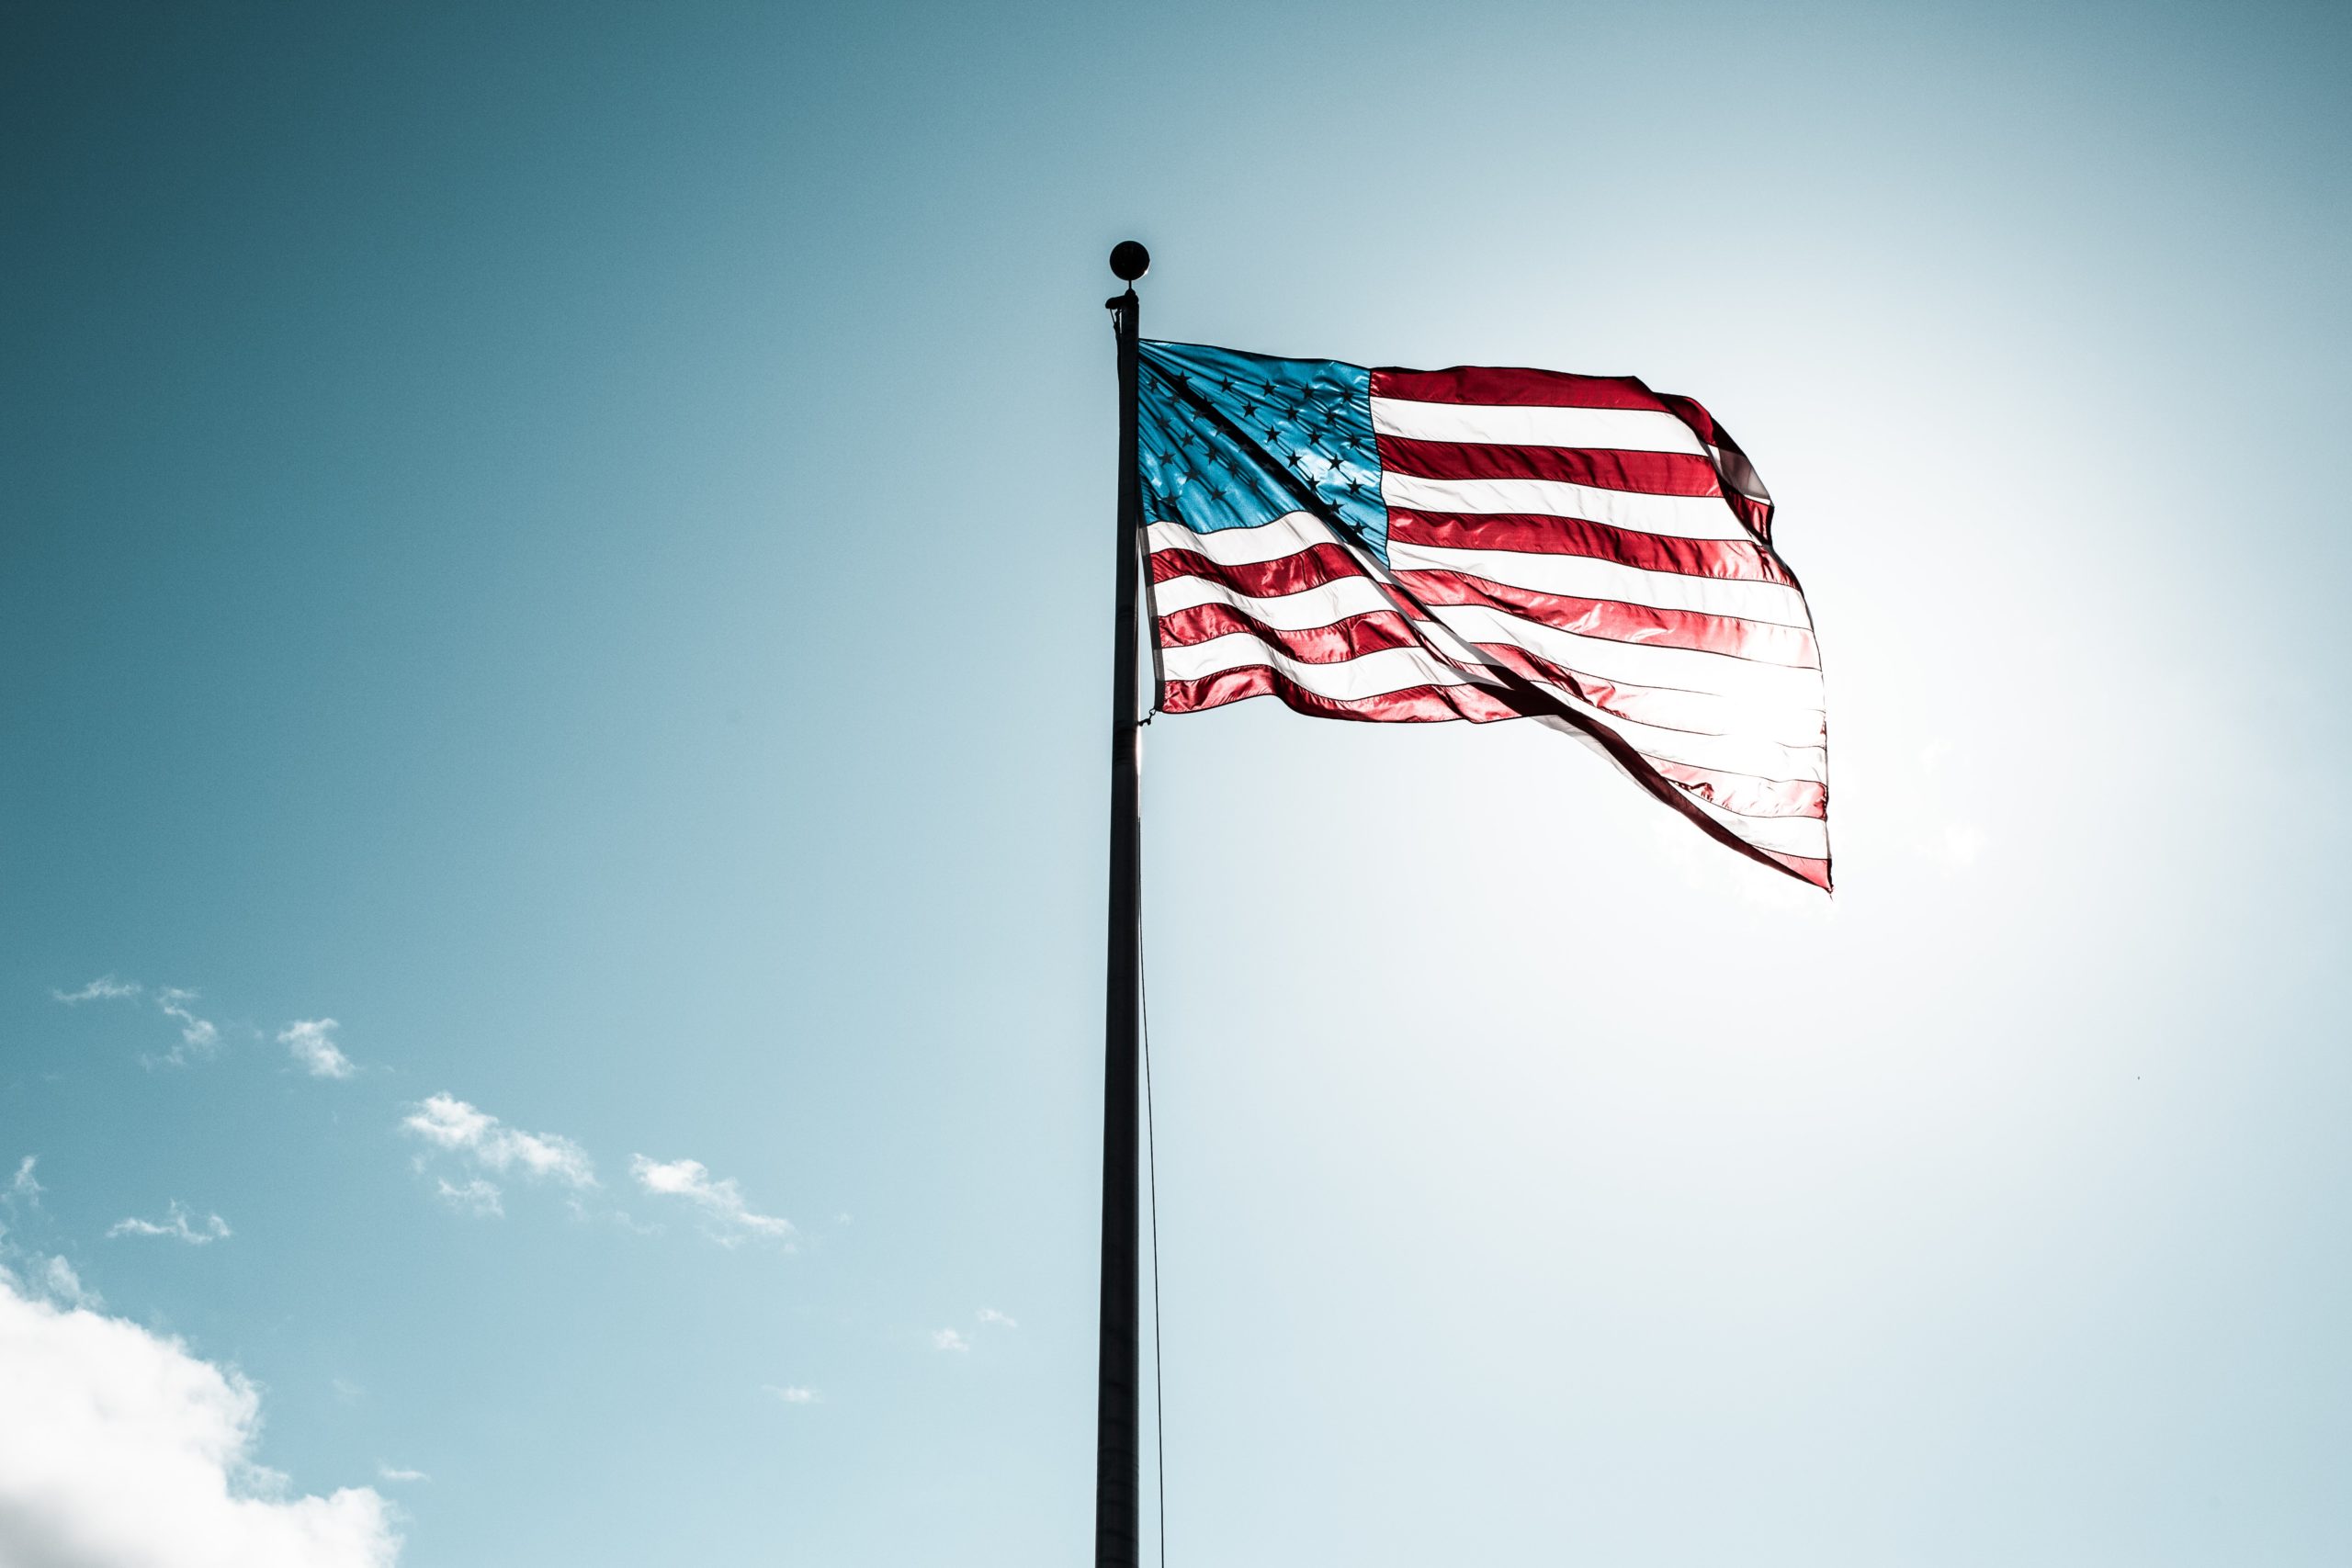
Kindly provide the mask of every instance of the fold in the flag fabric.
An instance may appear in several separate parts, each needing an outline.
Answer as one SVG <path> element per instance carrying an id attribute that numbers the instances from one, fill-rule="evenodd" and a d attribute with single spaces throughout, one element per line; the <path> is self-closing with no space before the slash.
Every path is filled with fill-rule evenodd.
<path id="1" fill-rule="evenodd" d="M 1536 719 L 1577 736 L 1717 840 L 1826 890 L 1830 887 L 1826 724 L 1820 658 L 1803 590 L 1771 545 L 1772 502 L 1747 457 L 1700 404 L 1627 378 L 1474 367 L 1426 372 L 1262 356 L 1194 344 L 1142 343 L 1138 438 L 1161 711 L 1182 714 L 1268 694 L 1301 714 L 1372 721 Z"/>

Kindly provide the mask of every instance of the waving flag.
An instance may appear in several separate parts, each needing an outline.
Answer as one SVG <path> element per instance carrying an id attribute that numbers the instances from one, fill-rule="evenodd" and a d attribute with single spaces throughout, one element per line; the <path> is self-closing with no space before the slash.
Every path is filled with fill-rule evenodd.
<path id="1" fill-rule="evenodd" d="M 1534 718 L 1577 736 L 1715 839 L 1824 889 L 1830 887 L 1826 727 L 1819 654 L 1803 590 L 1771 547 L 1772 502 L 1743 452 L 1696 401 L 1654 392 L 1637 379 L 1490 367 L 1419 373 L 1148 341 L 1141 344 L 1138 432 L 1162 712 L 1184 713 L 1267 694 L 1306 715 L 1385 722 Z"/>

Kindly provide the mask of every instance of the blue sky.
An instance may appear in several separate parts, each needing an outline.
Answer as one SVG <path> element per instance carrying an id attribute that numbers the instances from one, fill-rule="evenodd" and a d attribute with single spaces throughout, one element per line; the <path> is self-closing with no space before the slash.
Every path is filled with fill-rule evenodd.
<path id="1" fill-rule="evenodd" d="M 198 1391 L 169 1407 L 123 1406 L 151 1438 L 236 1450 L 285 1476 L 232 1528 L 200 1498 L 166 1546 L 125 1536 L 73 1560 L 108 1566 L 195 1555 L 220 1529 L 293 1529 L 305 1496 L 343 1554 L 226 1537 L 243 1562 L 537 1565 L 1082 1562 L 1091 1535 L 1103 727 L 1114 412 L 1102 260 L 1112 241 L 1153 246 L 1152 334 L 1362 364 L 1525 363 L 1633 375 L 1703 400 L 1755 456 L 1813 601 L 1829 677 L 1839 891 L 1833 904 L 1711 846 L 1560 737 L 1313 724 L 1264 703 L 1154 725 L 1145 743 L 1173 1558 L 1637 1563 L 2335 1563 L 2352 1556 L 2344 254 L 2352 233 L 2352 27 L 2325 6 L 270 6 L 16 8 L 0 54 L 0 1339 L 47 1411 L 90 1416 L 83 1372 Z M 90 1528 L 127 1470 L 124 1430 L 77 1426 L 86 1447 L 0 1407 L 0 1494 Z"/>

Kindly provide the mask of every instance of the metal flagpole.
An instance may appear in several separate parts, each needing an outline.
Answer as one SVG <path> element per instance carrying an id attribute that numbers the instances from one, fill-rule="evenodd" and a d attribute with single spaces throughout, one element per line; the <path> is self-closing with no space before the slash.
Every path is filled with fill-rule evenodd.
<path id="1" fill-rule="evenodd" d="M 1095 1568 L 1137 1568 L 1139 1532 L 1138 1018 L 1140 837 L 1137 750 L 1137 678 L 1139 554 L 1143 524 L 1137 451 L 1139 299 L 1131 285 L 1148 271 L 1149 255 L 1142 244 L 1128 240 L 1111 252 L 1110 267 L 1129 288 L 1108 302 L 1115 333 L 1121 414 L 1113 701 L 1097 1434 Z"/>

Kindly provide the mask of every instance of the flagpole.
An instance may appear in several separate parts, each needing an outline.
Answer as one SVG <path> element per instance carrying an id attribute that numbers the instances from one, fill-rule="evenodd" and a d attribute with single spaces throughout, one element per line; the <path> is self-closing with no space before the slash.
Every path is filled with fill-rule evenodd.
<path id="1" fill-rule="evenodd" d="M 1109 301 L 1116 342 L 1120 424 L 1112 726 L 1104 1099 L 1099 1338 L 1095 1568 L 1137 1568 L 1139 1518 L 1138 1023 L 1140 833 L 1137 752 L 1138 610 L 1142 502 L 1137 455 L 1139 299 L 1132 286 L 1149 267 L 1148 253 L 1130 240 L 1111 252 L 1110 267 L 1129 288 Z"/>

